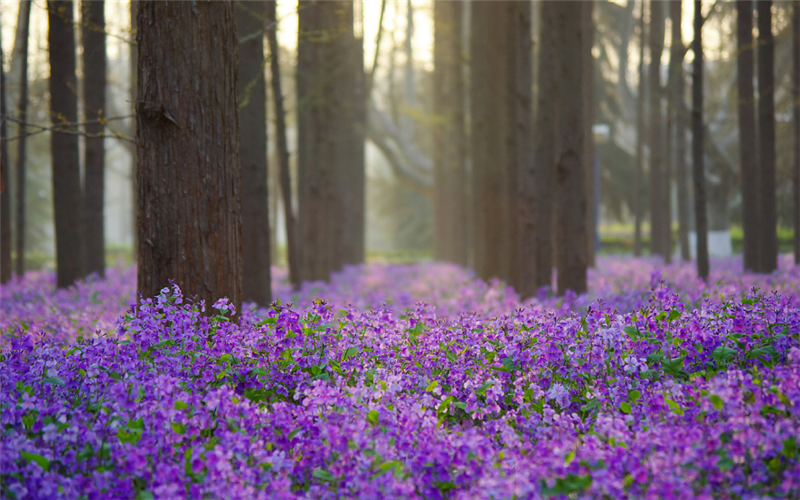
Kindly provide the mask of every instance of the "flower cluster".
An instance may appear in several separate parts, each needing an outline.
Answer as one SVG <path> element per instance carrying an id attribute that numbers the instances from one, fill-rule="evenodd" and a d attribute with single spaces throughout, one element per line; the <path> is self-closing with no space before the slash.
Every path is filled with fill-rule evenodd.
<path id="1" fill-rule="evenodd" d="M 234 312 L 226 300 L 213 304 L 220 314 L 211 318 L 174 286 L 124 312 L 132 295 L 130 270 L 111 271 L 108 282 L 88 282 L 66 292 L 53 292 L 49 275 L 35 275 L 1 289 L 0 348 L 0 495 L 4 498 L 495 498 L 795 498 L 800 496 L 800 272 L 784 261 L 782 270 L 768 277 L 742 275 L 732 263 L 717 263 L 709 286 L 695 280 L 684 265 L 661 267 L 650 261 L 607 259 L 591 277 L 591 295 L 559 299 L 544 292 L 523 304 L 500 283 L 484 284 L 458 268 L 440 264 L 350 267 L 327 284 L 307 284 L 297 293 L 279 283 L 276 294 L 294 302 Z"/>

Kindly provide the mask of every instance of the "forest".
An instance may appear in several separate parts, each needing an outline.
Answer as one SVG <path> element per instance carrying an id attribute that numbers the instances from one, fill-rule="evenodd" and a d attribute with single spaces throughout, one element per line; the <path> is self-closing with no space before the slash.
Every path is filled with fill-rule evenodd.
<path id="1" fill-rule="evenodd" d="M 800 0 L 203 0 L 15 0 L 0 6 L 0 499 L 306 498 L 536 499 L 543 498 L 800 498 Z"/>

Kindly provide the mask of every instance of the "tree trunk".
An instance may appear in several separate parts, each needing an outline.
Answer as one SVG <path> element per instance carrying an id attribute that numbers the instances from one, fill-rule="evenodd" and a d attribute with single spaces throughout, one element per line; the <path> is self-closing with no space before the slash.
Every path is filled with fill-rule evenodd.
<path id="1" fill-rule="evenodd" d="M 523 216 L 520 245 L 522 254 L 523 272 L 529 268 L 533 267 L 533 286 L 529 287 L 530 277 L 526 275 L 519 293 L 522 298 L 533 296 L 540 287 L 552 287 L 553 253 L 553 234 L 555 218 L 555 193 L 556 119 L 558 91 L 556 68 L 558 63 L 557 55 L 558 33 L 556 25 L 556 2 L 544 1 L 540 3 L 541 13 L 540 44 L 538 58 L 538 87 L 534 142 L 534 161 L 528 168 L 523 170 L 521 183 L 523 203 L 532 214 Z"/>
<path id="2" fill-rule="evenodd" d="M 435 186 L 434 203 L 435 225 L 435 259 L 453 262 L 462 266 L 467 266 L 466 211 L 466 161 L 464 107 L 464 85 L 462 75 L 461 37 L 462 3 L 437 1 L 434 5 L 434 113 L 436 117 L 435 128 Z"/>
<path id="3" fill-rule="evenodd" d="M 284 108 L 279 59 L 279 48 L 277 38 L 277 32 L 276 1 L 266 1 L 267 37 L 270 49 L 270 61 L 272 90 L 275 114 L 280 183 L 287 237 L 287 256 L 289 271 L 289 280 L 295 290 L 300 287 L 300 269 L 301 257 L 297 237 L 297 225 L 293 208 L 288 146 L 286 130 L 286 113 Z"/>
<path id="4" fill-rule="evenodd" d="M 792 2 L 793 56 L 792 77 L 793 97 L 794 145 L 794 164 L 793 187 L 794 202 L 793 206 L 794 246 L 794 259 L 795 265 L 800 265 L 800 2 Z"/>
<path id="5" fill-rule="evenodd" d="M 18 30 L 22 30 L 18 38 L 20 45 L 18 54 L 20 61 L 20 85 L 18 106 L 20 122 L 17 127 L 19 138 L 17 145 L 18 149 L 16 175 L 16 231 L 15 244 L 16 254 L 15 273 L 21 279 L 25 272 L 25 233 L 26 223 L 25 218 L 26 212 L 25 208 L 26 152 L 26 129 L 28 98 L 28 50 L 31 6 L 32 2 L 28 0 L 23 0 L 20 4 L 20 13 Z"/>
<path id="6" fill-rule="evenodd" d="M 56 129 L 51 134 L 52 170 L 57 270 L 57 288 L 67 288 L 83 276 L 84 267 L 83 244 L 83 223 L 82 210 L 83 200 L 81 184 L 77 128 L 73 124 L 77 123 L 76 48 L 73 27 L 73 4 L 72 0 L 58 1 L 49 0 L 47 4 L 49 25 L 48 38 L 50 65 L 50 77 L 49 82 L 51 99 L 50 108 L 53 125 Z"/>
<path id="7" fill-rule="evenodd" d="M 678 239 L 681 259 L 688 262 L 691 258 L 688 235 L 689 223 L 687 174 L 686 169 L 686 112 L 684 100 L 684 75 L 683 70 L 684 46 L 682 40 L 682 2 L 670 2 L 670 16 L 672 20 L 672 37 L 670 61 L 670 108 L 674 122 L 674 155 L 675 173 L 678 202 L 678 220 L 679 224 Z M 671 230 L 669 253 L 671 254 Z"/>
<path id="8" fill-rule="evenodd" d="M 86 274 L 96 273 L 102 278 L 105 274 L 104 215 L 104 141 L 103 137 L 104 125 L 101 120 L 106 119 L 105 106 L 106 74 L 106 52 L 104 2 L 96 0 L 82 0 L 81 5 L 82 36 L 83 48 L 84 97 L 85 131 L 87 135 L 85 139 L 84 198 L 84 214 Z"/>
<path id="9" fill-rule="evenodd" d="M 6 104 L 6 86 L 5 59 L 0 39 L 0 284 L 6 284 L 11 278 L 11 235 L 10 198 L 9 165 L 7 147 L 7 116 L 8 112 Z"/>
<path id="10" fill-rule="evenodd" d="M 662 91 L 660 78 L 661 58 L 664 47 L 665 24 L 664 11 L 664 3 L 660 0 L 650 0 L 650 21 L 649 42 L 650 50 L 649 81 L 650 90 L 649 99 L 650 126 L 649 133 L 650 165 L 651 245 L 651 253 L 666 257 L 667 252 L 664 239 L 665 227 L 668 223 L 668 216 L 665 212 L 664 201 L 664 191 L 668 190 L 667 181 L 664 175 L 663 146 L 662 147 L 663 119 L 661 106 L 662 100 Z"/>
<path id="11" fill-rule="evenodd" d="M 587 262 L 590 267 L 594 267 L 595 263 L 597 216 L 595 212 L 596 205 L 595 194 L 595 179 L 594 172 L 595 164 L 594 139 L 592 129 L 594 118 L 594 59 L 592 53 L 593 44 L 594 24 L 592 18 L 594 0 L 583 0 L 581 4 L 582 41 L 581 60 L 584 82 L 582 86 L 583 112 L 582 126 L 583 130 L 583 166 L 587 205 L 586 224 Z"/>
<path id="12" fill-rule="evenodd" d="M 264 71 L 265 56 L 264 51 L 265 3 L 260 1 L 248 2 L 236 1 L 239 52 L 238 79 L 240 135 L 242 233 L 242 267 L 247 270 L 242 277 L 242 299 L 265 307 L 271 303 L 271 270 L 267 181 L 267 146 L 266 85 Z"/>
<path id="13" fill-rule="evenodd" d="M 581 1 L 560 1 L 556 3 L 556 25 L 559 32 L 558 76 L 561 89 L 558 100 L 561 118 L 557 131 L 559 135 L 560 152 L 556 166 L 556 178 L 559 206 L 556 244 L 559 249 L 557 268 L 559 296 L 571 290 L 578 294 L 587 291 L 586 218 L 587 204 L 583 170 L 583 108 L 583 100 L 573 97 L 581 95 L 583 85 L 589 84 L 583 76 L 580 65 L 573 62 L 580 61 L 584 35 L 580 21 Z"/>
<path id="14" fill-rule="evenodd" d="M 299 236 L 303 250 L 302 280 L 327 280 L 331 272 L 338 270 L 345 263 L 355 263 L 363 259 L 363 122 L 360 118 L 363 113 L 363 49 L 357 50 L 361 40 L 354 37 L 352 1 L 316 1 L 307 3 L 299 11 L 297 82 L 298 108 Z"/>
<path id="15" fill-rule="evenodd" d="M 644 171 L 644 146 L 645 124 L 644 108 L 646 88 L 645 81 L 645 36 L 646 32 L 645 13 L 645 1 L 641 0 L 640 7 L 639 30 L 639 48 L 638 89 L 636 105 L 636 144 L 634 172 L 635 191 L 634 196 L 634 256 L 641 256 L 643 247 L 641 227 L 644 216 L 644 200 L 645 196 Z"/>
<path id="16" fill-rule="evenodd" d="M 769 273 L 777 269 L 777 221 L 776 188 L 775 118 L 774 39 L 772 32 L 771 0 L 761 0 L 757 2 L 759 36 L 758 43 L 758 82 L 759 100 L 758 105 L 759 177 L 758 181 L 760 210 L 759 226 L 760 230 L 759 241 L 761 245 L 759 251 L 760 266 L 758 272 Z"/>
<path id="17" fill-rule="evenodd" d="M 207 313 L 218 298 L 227 297 L 240 311 L 242 292 L 239 126 L 237 88 L 238 51 L 234 2 L 230 1 L 188 3 L 141 0 L 139 4 L 137 41 L 139 50 L 137 115 L 138 245 L 138 292 L 146 298 L 155 295 L 173 279 L 188 297 L 195 296 L 205 301 Z"/>
<path id="18" fill-rule="evenodd" d="M 708 279 L 709 269 L 708 245 L 707 241 L 708 233 L 705 192 L 704 152 L 703 145 L 703 72 L 704 68 L 702 42 L 702 0 L 694 0 L 694 35 L 693 48 L 694 52 L 692 93 L 693 97 L 692 126 L 692 148 L 694 192 L 695 223 L 697 238 L 696 252 L 698 274 L 704 281 Z"/>
<path id="19" fill-rule="evenodd" d="M 520 205 L 518 192 L 522 165 L 529 161 L 530 155 L 526 153 L 526 146 L 530 141 L 530 97 L 531 89 L 530 44 L 530 4 L 526 2 L 502 1 L 495 2 L 477 1 L 472 4 L 471 72 L 472 142 L 473 167 L 472 178 L 474 232 L 472 240 L 476 274 L 484 279 L 499 278 L 516 287 L 520 287 L 519 240 L 519 218 Z"/>
<path id="20" fill-rule="evenodd" d="M 137 40 L 138 26 L 137 22 L 138 16 L 138 8 L 139 0 L 130 0 L 131 33 L 132 41 L 130 44 L 130 100 L 131 104 L 130 111 L 135 113 L 138 96 L 137 82 L 138 76 L 138 45 Z M 132 194 L 131 196 L 133 213 L 136 214 L 138 209 L 137 160 L 137 155 L 134 148 L 131 158 L 130 170 Z M 138 247 L 138 225 L 135 215 L 133 219 L 132 235 L 133 253 L 134 258 L 138 258 L 136 254 Z M 131 129 L 135 131 L 135 118 Z"/>
<path id="21" fill-rule="evenodd" d="M 753 0 L 740 0 L 736 2 L 737 12 L 737 56 L 738 106 L 742 208 L 742 217 L 744 237 L 743 254 L 744 269 L 754 271 L 758 269 L 759 232 L 758 171 L 756 156 L 755 102 L 753 81 L 754 77 L 754 44 L 752 31 L 753 25 Z"/>

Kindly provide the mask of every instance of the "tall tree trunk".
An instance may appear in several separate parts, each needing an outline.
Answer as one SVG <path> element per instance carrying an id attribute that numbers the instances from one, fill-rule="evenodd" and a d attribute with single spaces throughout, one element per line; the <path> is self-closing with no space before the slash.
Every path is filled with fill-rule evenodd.
<path id="1" fill-rule="evenodd" d="M 5 58 L 0 39 L 0 284 L 6 284 L 11 278 L 11 242 L 10 189 L 7 144 L 7 118 L 8 112 L 6 104 L 6 87 Z"/>
<path id="2" fill-rule="evenodd" d="M 96 273 L 102 278 L 105 274 L 104 215 L 104 141 L 103 137 L 104 125 L 101 121 L 106 118 L 105 107 L 106 73 L 106 53 L 104 0 L 81 0 L 81 16 L 83 49 L 84 97 L 85 131 L 87 135 L 85 140 L 84 199 L 84 215 L 86 274 Z"/>
<path id="3" fill-rule="evenodd" d="M 239 125 L 237 90 L 238 51 L 234 2 L 230 1 L 188 3 L 140 0 L 138 11 L 138 26 L 147 27 L 136 34 L 139 52 L 137 115 L 138 247 L 138 292 L 146 298 L 155 295 L 173 279 L 186 295 L 205 300 L 207 311 L 218 298 L 227 297 L 240 311 L 242 291 Z"/>
<path id="4" fill-rule="evenodd" d="M 792 72 L 793 100 L 794 142 L 793 146 L 794 152 L 794 165 L 793 186 L 794 202 L 793 207 L 794 243 L 794 260 L 796 265 L 800 265 L 800 2 L 794 1 L 792 5 L 793 53 L 793 63 Z"/>
<path id="5" fill-rule="evenodd" d="M 47 4 L 49 25 L 48 38 L 50 65 L 50 77 L 49 82 L 51 99 L 50 108 L 53 124 L 56 128 L 51 134 L 52 168 L 57 271 L 57 287 L 67 288 L 83 276 L 84 264 L 83 247 L 83 200 L 80 173 L 78 138 L 76 125 L 77 120 L 76 50 L 73 26 L 73 1 L 49 0 Z"/>
<path id="6" fill-rule="evenodd" d="M 678 219 L 679 224 L 678 237 L 681 260 L 686 261 L 691 260 L 689 240 L 689 198 L 686 159 L 686 118 L 687 112 L 684 99 L 685 83 L 683 68 L 683 61 L 685 49 L 682 40 L 682 2 L 671 2 L 670 4 L 673 27 L 673 50 L 680 49 L 679 53 L 675 52 L 670 57 L 675 59 L 674 69 L 670 76 L 675 80 L 670 87 L 672 95 L 672 107 L 674 118 L 675 150 L 675 176 L 676 180 Z"/>
<path id="7" fill-rule="evenodd" d="M 560 152 L 556 166 L 556 178 L 559 206 L 556 244 L 559 249 L 557 266 L 558 292 L 562 296 L 568 289 L 580 294 L 587 290 L 586 220 L 587 204 L 582 161 L 583 149 L 583 100 L 573 97 L 581 95 L 583 85 L 588 84 L 583 76 L 580 65 L 573 62 L 580 61 L 584 35 L 580 21 L 581 1 L 560 1 L 556 3 L 556 25 L 559 32 L 558 77 L 563 92 L 559 92 L 558 101 L 561 117 L 557 132 L 559 136 Z"/>
<path id="8" fill-rule="evenodd" d="M 18 133 L 19 137 L 18 144 L 16 175 L 16 227 L 15 244 L 16 254 L 15 273 L 21 279 L 25 272 L 25 233 L 26 223 L 25 218 L 26 212 L 25 208 L 26 152 L 26 129 L 28 98 L 28 54 L 31 2 L 30 0 L 23 0 L 20 4 L 20 13 L 18 30 L 22 30 L 18 38 L 20 47 L 18 53 L 20 61 L 20 85 L 18 107 L 18 114 L 19 118 Z"/>
<path id="9" fill-rule="evenodd" d="M 664 233 L 666 254 L 665 259 L 667 263 L 671 262 L 673 251 L 673 246 L 671 224 L 671 190 L 674 164 L 677 178 L 677 165 L 680 160 L 677 156 L 677 137 L 683 130 L 677 128 L 680 109 L 680 103 L 683 97 L 679 92 L 683 87 L 678 85 L 678 80 L 683 78 L 682 64 L 684 47 L 682 40 L 682 2 L 669 2 L 669 16 L 671 20 L 671 34 L 670 57 L 668 76 L 667 135 L 665 150 L 666 154 L 665 171 L 666 184 L 664 204 L 667 216 L 667 222 Z"/>
<path id="10" fill-rule="evenodd" d="M 131 59 L 130 63 L 130 98 L 131 106 L 130 111 L 135 112 L 138 95 L 137 83 L 138 75 L 138 49 L 137 38 L 138 24 L 137 26 L 139 0 L 130 0 L 131 33 L 130 54 Z M 135 148 L 131 155 L 130 171 L 132 192 L 131 196 L 133 213 L 136 214 L 138 207 L 137 162 L 137 156 Z M 132 234 L 133 254 L 134 258 L 138 258 L 136 254 L 138 247 L 138 225 L 135 215 L 133 221 Z M 134 116 L 132 128 L 135 134 L 136 127 Z"/>
<path id="11" fill-rule="evenodd" d="M 758 82 L 759 100 L 758 104 L 759 174 L 758 186 L 760 191 L 758 198 L 760 205 L 760 213 L 759 226 L 760 230 L 759 241 L 761 245 L 759 251 L 759 272 L 769 273 L 777 269 L 777 216 L 776 193 L 775 113 L 774 40 L 772 32 L 771 0 L 761 0 L 757 2 L 759 39 L 758 48 Z"/>
<path id="12" fill-rule="evenodd" d="M 447 260 L 463 266 L 467 266 L 466 211 L 466 160 L 464 108 L 464 84 L 462 75 L 461 37 L 462 3 L 438 1 L 434 3 L 434 112 L 436 117 L 435 128 L 435 188 L 434 203 L 435 225 L 435 257 L 439 260 Z"/>
<path id="13" fill-rule="evenodd" d="M 553 231 L 555 219 L 555 175 L 557 103 L 559 88 L 557 84 L 558 78 L 555 69 L 558 63 L 557 47 L 559 34 L 556 25 L 556 2 L 544 1 L 540 3 L 541 13 L 540 43 L 537 76 L 538 80 L 537 107 L 534 129 L 534 161 L 528 168 L 523 170 L 521 183 L 523 203 L 531 213 L 532 223 L 526 223 L 528 218 L 524 216 L 520 242 L 522 254 L 523 270 L 533 267 L 533 287 L 523 286 L 519 293 L 522 298 L 533 296 L 539 288 L 552 286 L 553 255 Z M 531 251 L 533 252 L 534 265 L 529 264 Z M 522 283 L 530 283 L 527 275 Z"/>
<path id="14" fill-rule="evenodd" d="M 520 208 L 518 191 L 521 167 L 531 157 L 526 152 L 526 144 L 530 142 L 530 94 L 531 90 L 530 45 L 530 4 L 526 2 L 502 1 L 495 2 L 479 1 L 472 4 L 471 72 L 472 144 L 473 165 L 472 178 L 474 234 L 472 240 L 476 272 L 482 279 L 499 278 L 516 287 L 520 286 L 518 219 Z"/>
<path id="15" fill-rule="evenodd" d="M 692 150 L 693 168 L 695 223 L 697 237 L 696 254 L 698 275 L 704 280 L 708 280 L 709 270 L 708 243 L 708 230 L 706 206 L 703 137 L 703 79 L 704 61 L 702 43 L 702 29 L 703 21 L 701 0 L 694 0 L 694 34 L 693 49 L 694 53 L 692 90 L 693 98 L 692 125 Z"/>
<path id="16" fill-rule="evenodd" d="M 661 106 L 662 100 L 662 90 L 660 78 L 661 60 L 664 44 L 665 29 L 664 4 L 661 0 L 650 0 L 650 20 L 649 43 L 650 48 L 649 83 L 650 89 L 649 98 L 649 113 L 650 185 L 651 239 L 650 244 L 652 253 L 666 258 L 664 234 L 668 218 L 663 205 L 664 197 L 663 193 L 667 188 L 664 170 L 662 137 L 663 131 L 663 118 Z"/>
<path id="17" fill-rule="evenodd" d="M 756 151 L 755 102 L 753 81 L 754 77 L 754 44 L 752 31 L 753 25 L 753 0 L 740 0 L 736 2 L 737 12 L 737 64 L 739 137 L 741 170 L 742 217 L 744 237 L 743 256 L 744 270 L 756 271 L 759 267 L 759 221 L 758 184 L 759 180 Z"/>
<path id="18" fill-rule="evenodd" d="M 634 256 L 642 256 L 642 234 L 641 229 L 644 213 L 645 186 L 644 181 L 644 146 L 645 124 L 644 108 L 646 88 L 645 81 L 645 65 L 644 61 L 646 44 L 645 1 L 641 0 L 640 4 L 639 33 L 639 49 L 638 88 L 636 107 L 636 144 L 634 172 L 635 179 L 634 208 Z"/>
<path id="19" fill-rule="evenodd" d="M 267 134 L 264 35 L 266 4 L 260 1 L 245 2 L 237 0 L 236 7 L 239 52 L 238 77 L 240 136 L 242 230 L 242 267 L 247 270 L 242 277 L 242 288 L 243 300 L 265 306 L 271 302 L 271 269 L 267 180 Z"/>
<path id="20" fill-rule="evenodd" d="M 270 58 L 271 80 L 275 114 L 280 184 L 287 237 L 287 256 L 289 271 L 289 280 L 294 289 L 298 289 L 301 282 L 300 275 L 301 251 L 297 238 L 297 224 L 293 208 L 288 146 L 286 130 L 286 115 L 283 98 L 279 58 L 279 48 L 277 38 L 277 29 L 276 2 L 272 0 L 266 2 L 267 37 L 270 49 Z"/>
<path id="21" fill-rule="evenodd" d="M 583 41 L 581 52 L 581 60 L 584 82 L 582 86 L 583 112 L 582 126 L 583 130 L 583 165 L 587 204 L 586 224 L 587 232 L 586 238 L 587 246 L 587 262 L 590 267 L 594 267 L 595 262 L 597 219 L 595 193 L 595 162 L 594 141 L 592 129 L 594 118 L 594 59 L 592 53 L 593 44 L 594 24 L 592 18 L 594 0 L 583 0 L 581 14 Z"/>

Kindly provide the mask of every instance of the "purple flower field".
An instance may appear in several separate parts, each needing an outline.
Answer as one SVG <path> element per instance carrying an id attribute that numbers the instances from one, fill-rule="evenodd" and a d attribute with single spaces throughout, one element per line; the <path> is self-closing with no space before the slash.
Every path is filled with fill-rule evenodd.
<path id="1" fill-rule="evenodd" d="M 209 319 L 175 286 L 143 301 L 134 317 L 135 269 L 111 269 L 106 281 L 89 280 L 67 291 L 55 291 L 53 274 L 29 273 L 24 281 L 0 287 L 0 397 L 0 498 L 426 498 L 431 499 L 604 498 L 800 498 L 800 269 L 783 256 L 778 271 L 770 276 L 743 275 L 739 260 L 714 261 L 708 286 L 697 279 L 690 265 L 663 266 L 646 259 L 600 258 L 597 271 L 589 271 L 590 294 L 561 298 L 543 292 L 522 304 L 510 288 L 477 280 L 468 272 L 447 264 L 373 265 L 345 269 L 327 284 L 313 282 L 294 294 L 278 268 L 275 295 L 282 300 L 272 308 L 231 311 L 225 300 L 216 303 L 217 317 Z"/>

